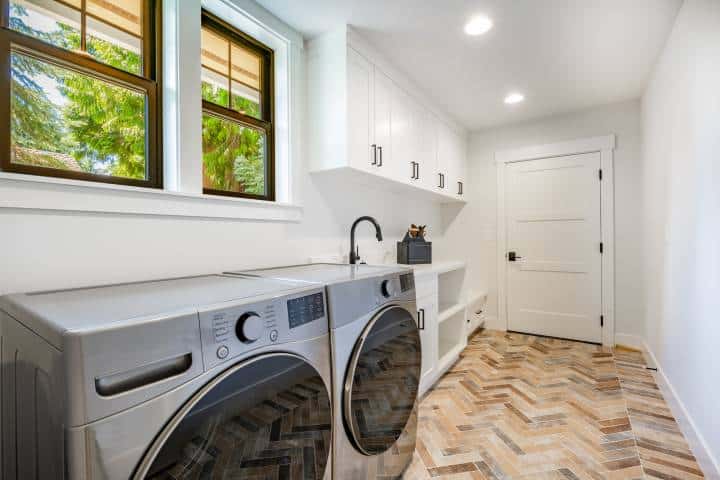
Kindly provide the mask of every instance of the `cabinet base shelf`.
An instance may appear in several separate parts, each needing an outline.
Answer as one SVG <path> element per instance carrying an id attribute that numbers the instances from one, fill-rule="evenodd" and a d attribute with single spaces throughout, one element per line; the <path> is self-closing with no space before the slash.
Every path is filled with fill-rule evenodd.
<path id="1" fill-rule="evenodd" d="M 415 198 L 429 200 L 438 203 L 444 203 L 465 204 L 466 201 L 451 194 L 443 193 L 411 184 L 405 184 L 399 181 L 351 167 L 344 166 L 342 167 L 327 169 L 316 169 L 310 172 L 319 182 L 330 182 L 328 186 L 355 184 L 360 185 L 383 192 L 391 192 L 411 198 Z"/>

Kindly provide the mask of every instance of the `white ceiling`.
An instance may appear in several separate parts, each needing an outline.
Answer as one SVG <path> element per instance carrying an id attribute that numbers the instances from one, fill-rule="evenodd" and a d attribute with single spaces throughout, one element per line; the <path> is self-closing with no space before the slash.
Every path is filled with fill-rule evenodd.
<path id="1" fill-rule="evenodd" d="M 650 71 L 666 40 L 682 0 L 256 0 L 309 39 L 346 23 L 354 26 L 360 33 L 452 116 L 469 129 L 475 130 L 640 97 Z M 496 24 L 488 34 L 478 37 L 469 37 L 463 33 L 464 23 L 477 12 L 488 15 Z M 526 101 L 514 106 L 505 105 L 502 100 L 511 90 L 525 93 Z"/>

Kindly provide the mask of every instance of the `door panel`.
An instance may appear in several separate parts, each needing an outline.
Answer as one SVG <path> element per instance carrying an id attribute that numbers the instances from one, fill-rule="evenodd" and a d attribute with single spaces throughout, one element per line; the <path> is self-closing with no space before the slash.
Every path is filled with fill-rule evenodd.
<path id="1" fill-rule="evenodd" d="M 421 386 L 420 395 L 431 385 L 433 376 L 437 367 L 438 357 L 437 346 L 438 340 L 437 335 L 437 303 L 433 295 L 417 300 L 419 320 L 418 318 L 422 348 Z"/>
<path id="2" fill-rule="evenodd" d="M 425 188 L 429 190 L 435 189 L 437 184 L 438 150 L 438 138 L 437 127 L 438 121 L 430 111 L 422 110 L 420 113 L 419 130 L 420 134 L 419 170 L 420 184 Z"/>
<path id="3" fill-rule="evenodd" d="M 388 170 L 392 170 L 392 149 L 391 132 L 392 110 L 392 92 L 393 84 L 390 78 L 384 74 L 381 70 L 376 67 L 374 69 L 374 82 L 373 86 L 374 94 L 374 142 L 378 147 L 378 167 L 382 175 L 389 176 Z"/>
<path id="4" fill-rule="evenodd" d="M 415 182 L 413 178 L 413 169 L 412 162 L 418 161 L 416 152 L 418 141 L 416 131 L 416 121 L 413 102 L 410 96 L 394 84 L 392 91 L 391 122 L 392 162 L 386 163 L 388 171 L 392 178 L 406 183 Z"/>
<path id="5" fill-rule="evenodd" d="M 373 80 L 374 72 L 373 65 L 352 48 L 348 48 L 348 118 L 347 145 L 350 165 L 359 169 L 376 172 L 376 168 L 373 164 L 374 158 L 372 144 L 374 144 L 373 91 Z"/>
<path id="6" fill-rule="evenodd" d="M 301 358 L 288 354 L 268 354 L 234 367 L 211 382 L 188 403 L 168 425 L 157 439 L 134 478 L 165 479 L 222 478 L 227 479 L 255 478 L 272 479 L 298 478 L 319 480 L 324 478 L 330 451 L 332 417 L 328 390 L 318 372 Z"/>
<path id="7" fill-rule="evenodd" d="M 601 239 L 599 153 L 587 154 L 519 162 L 506 165 L 506 199 L 507 251 L 517 252 L 517 262 L 507 262 L 507 292 L 508 324 L 509 330 L 601 343 L 601 255 L 599 247 Z"/>

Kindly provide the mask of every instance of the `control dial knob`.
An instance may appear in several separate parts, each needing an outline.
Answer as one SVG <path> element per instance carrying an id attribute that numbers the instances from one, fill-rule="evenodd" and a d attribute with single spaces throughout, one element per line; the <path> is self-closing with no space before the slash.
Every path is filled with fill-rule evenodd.
<path id="1" fill-rule="evenodd" d="M 263 322 L 259 315 L 255 312 L 246 312 L 239 317 L 236 326 L 236 336 L 244 343 L 249 344 L 255 342 L 262 336 L 263 330 Z"/>
<path id="2" fill-rule="evenodd" d="M 395 282 L 391 279 L 387 280 L 384 280 L 381 285 L 381 291 L 383 296 L 387 298 L 393 297 L 398 294 L 398 288 Z"/>

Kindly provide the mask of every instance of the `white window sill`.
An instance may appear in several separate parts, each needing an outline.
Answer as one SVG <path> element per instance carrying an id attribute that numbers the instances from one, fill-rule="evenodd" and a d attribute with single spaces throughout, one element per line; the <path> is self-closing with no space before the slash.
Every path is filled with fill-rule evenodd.
<path id="1" fill-rule="evenodd" d="M 0 209 L 17 209 L 152 216 L 266 221 L 273 222 L 298 222 L 302 220 L 303 210 L 301 206 L 291 204 L 218 196 L 168 191 L 159 189 L 144 188 L 106 184 L 11 173 L 7 172 L 0 172 Z"/>

